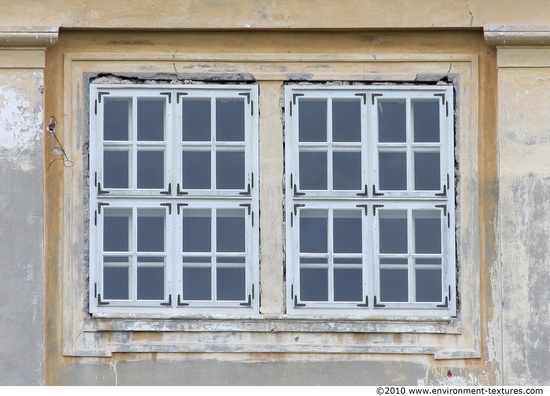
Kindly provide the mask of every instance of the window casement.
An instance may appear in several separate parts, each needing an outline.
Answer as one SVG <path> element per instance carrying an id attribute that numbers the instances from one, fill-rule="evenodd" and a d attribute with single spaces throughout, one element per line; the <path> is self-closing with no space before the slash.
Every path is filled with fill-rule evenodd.
<path id="1" fill-rule="evenodd" d="M 257 85 L 154 85 L 90 84 L 90 311 L 94 313 L 184 315 L 190 313 L 258 313 L 258 220 L 258 188 L 254 178 L 258 170 L 257 125 Z"/>
<path id="2" fill-rule="evenodd" d="M 376 317 L 414 315 L 425 316 L 454 316 L 456 312 L 453 90 L 452 86 L 376 85 L 322 86 L 318 85 L 287 85 L 285 89 L 286 118 L 285 123 L 286 177 L 286 233 L 287 312 L 293 314 L 346 314 Z"/>

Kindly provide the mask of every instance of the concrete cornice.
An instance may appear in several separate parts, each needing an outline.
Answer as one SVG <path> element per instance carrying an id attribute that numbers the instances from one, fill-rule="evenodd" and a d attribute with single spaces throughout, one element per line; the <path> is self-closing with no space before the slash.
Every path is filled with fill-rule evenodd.
<path id="1" fill-rule="evenodd" d="M 520 46 L 524 47 L 543 46 L 550 46 L 550 26 L 516 25 L 486 25 L 484 28 L 484 33 L 485 41 L 490 45 L 494 47 L 501 47 Z"/>
<path id="2" fill-rule="evenodd" d="M 11 48 L 45 48 L 56 43 L 58 39 L 59 28 L 50 26 L 30 26 L 26 27 L 18 26 L 0 26 L 0 48 L 4 47 Z"/>

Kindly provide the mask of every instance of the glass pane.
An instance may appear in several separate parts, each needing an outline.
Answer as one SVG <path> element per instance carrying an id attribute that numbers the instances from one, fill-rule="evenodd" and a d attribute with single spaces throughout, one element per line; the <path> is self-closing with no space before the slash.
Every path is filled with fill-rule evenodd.
<path id="1" fill-rule="evenodd" d="M 430 101 L 422 100 L 414 100 L 412 103 L 413 118 L 414 138 L 414 142 L 440 142 L 440 124 L 439 114 L 440 104 L 439 99 Z"/>
<path id="2" fill-rule="evenodd" d="M 332 102 L 333 117 L 332 121 L 333 135 L 333 141 L 338 142 L 361 142 L 361 104 L 360 100 L 341 100 L 339 99 Z"/>
<path id="3" fill-rule="evenodd" d="M 118 251 L 127 252 L 130 250 L 129 246 L 130 236 L 131 214 L 131 210 L 113 210 L 105 209 L 103 236 L 103 251 Z"/>
<path id="4" fill-rule="evenodd" d="M 380 249 L 380 253 L 392 253 L 397 254 L 401 253 L 404 254 L 408 253 L 407 236 L 407 211 L 380 211 L 379 225 Z"/>
<path id="5" fill-rule="evenodd" d="M 328 212 L 325 210 L 300 210 L 300 253 L 327 253 L 328 247 L 327 241 L 328 237 Z"/>
<path id="6" fill-rule="evenodd" d="M 182 252 L 211 252 L 211 215 L 210 210 L 183 210 L 183 235 Z"/>
<path id="7" fill-rule="evenodd" d="M 300 260 L 300 264 L 306 264 L 304 265 L 313 264 L 317 264 L 326 265 L 328 264 L 328 260 L 327 258 L 319 257 L 301 257 Z"/>
<path id="8" fill-rule="evenodd" d="M 216 101 L 216 141 L 244 141 L 244 132 L 245 128 L 244 117 L 244 99 L 226 99 L 218 98 Z"/>
<path id="9" fill-rule="evenodd" d="M 165 226 L 164 211 L 154 210 L 138 210 L 137 229 L 137 250 L 140 252 L 164 252 Z"/>
<path id="10" fill-rule="evenodd" d="M 361 190 L 361 177 L 362 173 L 361 166 L 361 152 L 333 152 L 333 176 L 334 190 Z"/>
<path id="11" fill-rule="evenodd" d="M 380 190 L 407 190 L 407 175 L 406 152 L 379 152 L 379 180 Z"/>
<path id="12" fill-rule="evenodd" d="M 137 102 L 137 137 L 139 141 L 164 141 L 164 123 L 165 115 L 164 117 L 165 99 L 148 99 L 140 98 Z"/>
<path id="13" fill-rule="evenodd" d="M 124 98 L 111 98 L 103 97 L 104 103 L 104 140 L 117 141 L 129 141 L 129 130 L 130 106 L 131 100 Z"/>
<path id="14" fill-rule="evenodd" d="M 414 154 L 415 169 L 414 167 L 415 177 L 415 190 L 440 190 L 440 157 L 439 152 L 431 153 L 418 152 Z"/>
<path id="15" fill-rule="evenodd" d="M 217 249 L 218 252 L 245 252 L 245 211 L 240 209 L 236 210 L 217 210 L 217 231 L 216 235 Z"/>
<path id="16" fill-rule="evenodd" d="M 182 137 L 183 141 L 211 141 L 211 101 L 209 97 L 205 99 L 183 99 L 182 104 Z"/>
<path id="17" fill-rule="evenodd" d="M 223 267 L 221 268 L 217 268 L 217 300 L 234 300 L 241 301 L 246 299 L 245 292 L 245 268 L 227 268 Z"/>
<path id="18" fill-rule="evenodd" d="M 362 291 L 362 269 L 342 269 L 338 268 L 334 270 L 334 301 L 362 301 L 364 297 Z"/>
<path id="19" fill-rule="evenodd" d="M 164 151 L 138 151 L 137 156 L 137 187 L 139 188 L 164 189 Z"/>
<path id="20" fill-rule="evenodd" d="M 129 297 L 129 267 L 109 267 L 105 266 L 103 270 L 103 294 L 102 299 L 116 299 L 127 300 Z"/>
<path id="21" fill-rule="evenodd" d="M 211 189 L 211 154 L 208 150 L 204 152 L 200 151 L 183 151 L 182 156 L 182 166 L 183 188 L 184 190 L 189 189 Z"/>
<path id="22" fill-rule="evenodd" d="M 378 107 L 379 129 L 379 142 L 406 142 L 406 100 L 378 100 Z"/>
<path id="23" fill-rule="evenodd" d="M 321 268 L 302 268 L 300 270 L 300 301 L 328 301 L 328 270 Z"/>
<path id="24" fill-rule="evenodd" d="M 431 253 L 436 254 L 441 253 L 441 211 L 416 211 L 414 215 L 415 239 L 415 253 Z"/>
<path id="25" fill-rule="evenodd" d="M 408 302 L 408 273 L 407 269 L 380 269 L 380 300 L 386 302 Z"/>
<path id="26" fill-rule="evenodd" d="M 299 142 L 327 142 L 327 103 L 326 99 L 312 100 L 303 100 L 299 100 Z"/>
<path id="27" fill-rule="evenodd" d="M 362 212 L 359 210 L 335 210 L 333 214 L 333 234 L 334 244 L 333 248 L 335 253 L 362 253 Z"/>
<path id="28" fill-rule="evenodd" d="M 184 300 L 211 300 L 211 268 L 193 268 L 183 267 L 183 288 L 182 292 Z"/>
<path id="29" fill-rule="evenodd" d="M 218 151 L 216 157 L 216 189 L 237 189 L 241 190 L 245 188 L 244 184 L 245 176 L 245 156 L 244 151 Z"/>
<path id="30" fill-rule="evenodd" d="M 137 300 L 164 300 L 164 267 L 138 267 L 137 272 Z"/>
<path id="31" fill-rule="evenodd" d="M 415 271 L 416 277 L 416 302 L 442 302 L 442 274 L 441 269 L 418 269 Z"/>
<path id="32" fill-rule="evenodd" d="M 104 151 L 104 174 L 103 176 L 105 188 L 129 188 L 129 155 L 128 151 Z"/>
<path id="33" fill-rule="evenodd" d="M 327 152 L 300 152 L 299 157 L 300 186 L 300 190 L 327 190 Z"/>

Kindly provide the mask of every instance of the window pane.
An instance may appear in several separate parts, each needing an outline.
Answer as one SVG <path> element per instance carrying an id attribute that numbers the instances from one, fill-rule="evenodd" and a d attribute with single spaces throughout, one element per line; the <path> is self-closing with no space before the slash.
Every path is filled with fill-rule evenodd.
<path id="1" fill-rule="evenodd" d="M 430 101 L 422 100 L 415 100 L 412 102 L 414 137 L 414 142 L 439 142 L 440 138 L 439 99 Z"/>
<path id="2" fill-rule="evenodd" d="M 137 229 L 137 250 L 140 252 L 164 252 L 165 226 L 164 211 L 154 210 L 138 210 Z"/>
<path id="3" fill-rule="evenodd" d="M 104 97 L 104 137 L 103 135 L 104 140 L 117 141 L 129 141 L 129 122 L 130 106 L 131 100 L 124 98 L 110 98 Z"/>
<path id="4" fill-rule="evenodd" d="M 164 188 L 164 151 L 138 151 L 137 156 L 137 188 L 143 188 L 160 189 Z"/>
<path id="5" fill-rule="evenodd" d="M 211 268 L 199 268 L 183 267 L 183 290 L 182 292 L 184 300 L 211 300 Z"/>
<path id="6" fill-rule="evenodd" d="M 218 98 L 216 101 L 216 141 L 244 141 L 244 131 L 245 127 L 244 118 L 244 99 L 224 99 Z"/>
<path id="7" fill-rule="evenodd" d="M 139 141 L 164 141 L 164 117 L 165 99 L 146 99 L 142 98 L 137 100 L 137 136 Z"/>
<path id="8" fill-rule="evenodd" d="M 379 228 L 379 233 L 380 253 L 404 254 L 408 253 L 407 236 L 407 211 L 380 211 Z"/>
<path id="9" fill-rule="evenodd" d="M 128 151 L 104 151 L 104 174 L 103 176 L 105 188 L 129 188 L 129 155 Z"/>
<path id="10" fill-rule="evenodd" d="M 327 103 L 326 99 L 314 100 L 303 100 L 299 100 L 299 142 L 327 142 Z"/>
<path id="11" fill-rule="evenodd" d="M 327 241 L 328 237 L 328 214 L 326 210 L 300 210 L 300 253 L 327 253 L 328 247 Z"/>
<path id="12" fill-rule="evenodd" d="M 442 276 L 441 269 L 418 269 L 415 271 L 416 275 L 416 302 L 442 302 Z"/>
<path id="13" fill-rule="evenodd" d="M 217 152 L 216 159 L 216 189 L 244 189 L 245 171 L 245 156 L 244 151 L 223 151 Z"/>
<path id="14" fill-rule="evenodd" d="M 407 190 L 407 175 L 406 152 L 379 152 L 379 182 L 381 190 Z"/>
<path id="15" fill-rule="evenodd" d="M 327 190 L 327 152 L 300 152 L 299 157 L 300 187 L 301 190 Z"/>
<path id="16" fill-rule="evenodd" d="M 378 100 L 379 136 L 379 142 L 406 142 L 406 100 Z"/>
<path id="17" fill-rule="evenodd" d="M 119 251 L 128 252 L 129 250 L 131 215 L 131 210 L 113 210 L 105 209 L 103 236 L 103 251 Z"/>
<path id="18" fill-rule="evenodd" d="M 361 190 L 361 177 L 362 173 L 361 166 L 361 152 L 333 152 L 333 176 L 334 190 Z"/>
<path id="19" fill-rule="evenodd" d="M 415 253 L 431 253 L 436 254 L 441 253 L 441 211 L 416 211 L 414 215 L 415 239 Z"/>
<path id="20" fill-rule="evenodd" d="M 237 210 L 218 210 L 217 215 L 217 231 L 216 235 L 217 247 L 217 252 L 245 252 L 245 211 L 239 209 Z"/>
<path id="21" fill-rule="evenodd" d="M 129 297 L 129 267 L 110 267 L 106 266 L 103 270 L 103 299 L 116 299 L 127 300 Z"/>
<path id="22" fill-rule="evenodd" d="M 164 300 L 164 267 L 138 267 L 137 272 L 137 300 Z"/>
<path id="23" fill-rule="evenodd" d="M 335 210 L 333 216 L 333 224 L 334 244 L 333 248 L 335 253 L 362 253 L 362 212 L 359 210 Z"/>
<path id="24" fill-rule="evenodd" d="M 342 269 L 338 268 L 334 270 L 334 301 L 363 301 L 362 284 L 362 269 Z"/>
<path id="25" fill-rule="evenodd" d="M 301 268 L 300 273 L 300 301 L 328 301 L 328 270 L 321 268 Z"/>
<path id="26" fill-rule="evenodd" d="M 380 300 L 386 302 L 408 302 L 408 273 L 407 269 L 380 269 Z"/>
<path id="27" fill-rule="evenodd" d="M 234 300 L 241 301 L 246 299 L 245 294 L 245 268 L 217 268 L 217 300 Z"/>
<path id="28" fill-rule="evenodd" d="M 208 97 L 207 99 L 183 99 L 182 104 L 182 137 L 183 141 L 211 141 L 211 101 Z"/>
<path id="29" fill-rule="evenodd" d="M 438 152 L 432 153 L 418 152 L 414 154 L 415 170 L 415 190 L 440 190 L 440 156 Z"/>
<path id="30" fill-rule="evenodd" d="M 182 167 L 183 189 L 211 189 L 211 154 L 208 150 L 204 152 L 200 151 L 183 151 L 182 156 Z"/>
<path id="31" fill-rule="evenodd" d="M 338 142 L 361 142 L 361 104 L 360 100 L 341 100 L 339 99 L 332 102 L 333 118 L 332 122 L 333 134 L 333 141 Z"/>
<path id="32" fill-rule="evenodd" d="M 182 252 L 211 252 L 211 215 L 210 210 L 187 210 L 183 210 L 183 235 Z"/>

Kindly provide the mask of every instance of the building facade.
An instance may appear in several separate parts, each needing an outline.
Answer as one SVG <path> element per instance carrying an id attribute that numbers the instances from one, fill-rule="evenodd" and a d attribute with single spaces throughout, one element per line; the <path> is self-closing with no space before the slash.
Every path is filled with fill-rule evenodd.
<path id="1" fill-rule="evenodd" d="M 544 1 L 447 1 L 249 1 L 142 1 L 138 7 L 127 2 L 0 2 L 0 185 L 1 329 L 5 341 L 0 349 L 0 384 L 9 385 L 549 385 L 550 327 L 547 283 L 550 279 L 546 183 L 547 103 L 550 63 L 550 10 Z"/>

